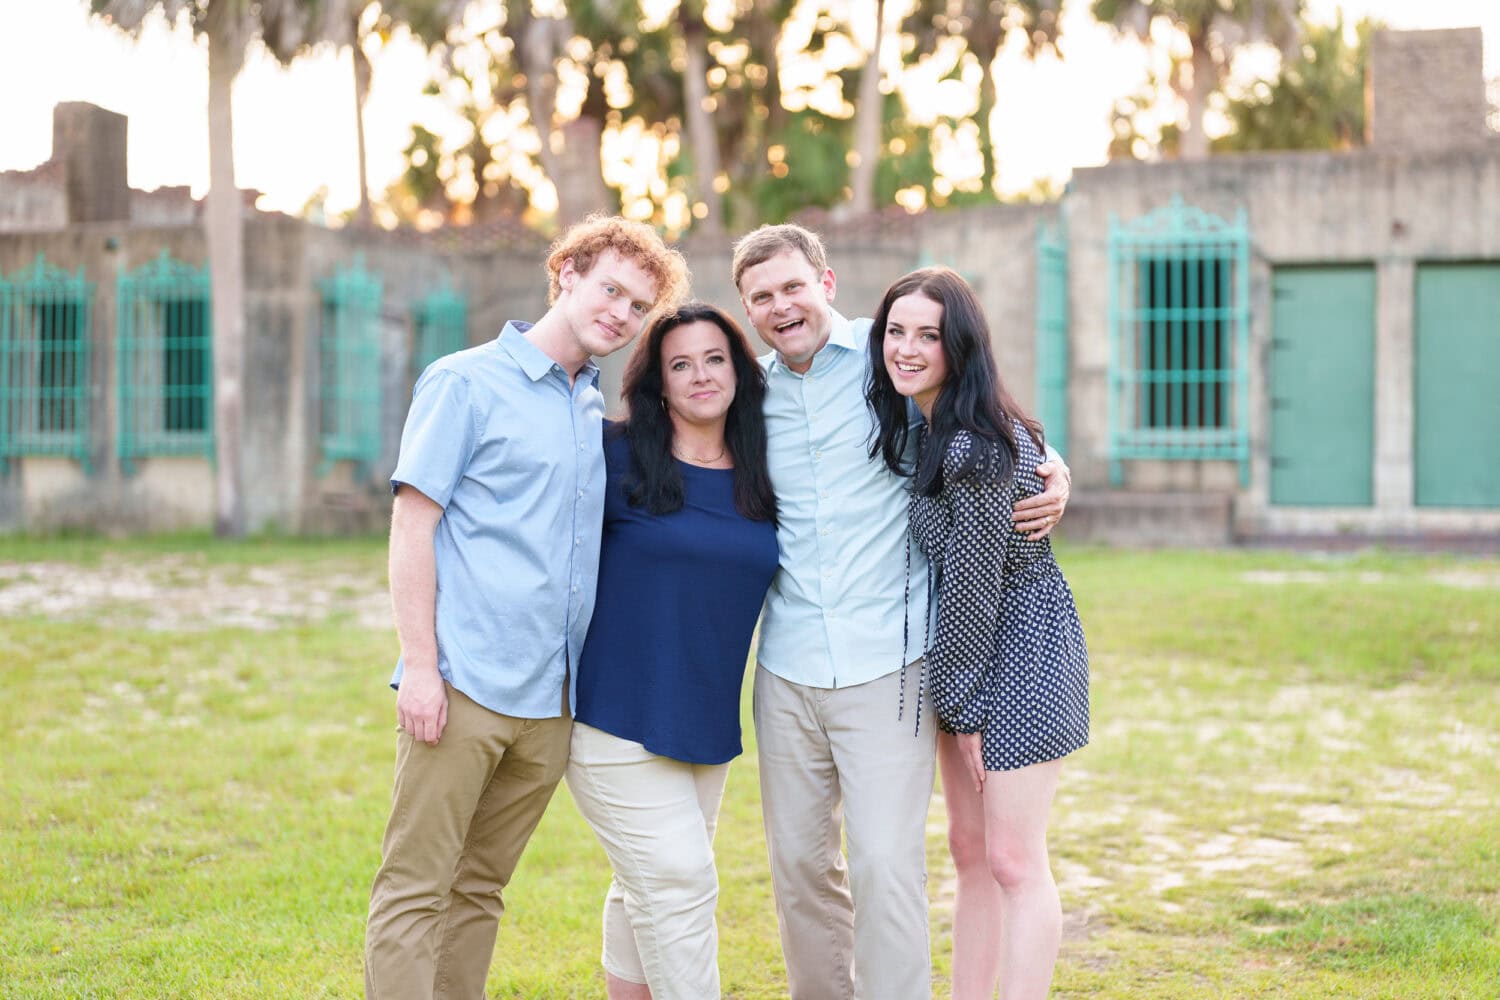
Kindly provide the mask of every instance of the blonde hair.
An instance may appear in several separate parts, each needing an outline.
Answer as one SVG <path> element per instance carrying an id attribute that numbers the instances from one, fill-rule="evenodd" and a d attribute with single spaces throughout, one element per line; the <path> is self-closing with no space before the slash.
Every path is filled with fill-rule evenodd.
<path id="1" fill-rule="evenodd" d="M 732 277 L 737 290 L 740 286 L 744 271 L 786 251 L 800 252 L 820 275 L 827 269 L 826 251 L 818 235 L 798 225 L 787 223 L 762 226 L 745 235 L 735 244 L 732 265 Z"/>
<path id="2" fill-rule="evenodd" d="M 586 274 L 601 254 L 610 249 L 637 264 L 655 281 L 657 294 L 652 313 L 673 309 L 685 299 L 689 288 L 690 273 L 682 253 L 665 245 L 660 236 L 651 226 L 616 216 L 592 215 L 568 229 L 551 245 L 546 262 L 549 278 L 548 305 L 555 302 L 561 290 L 560 273 L 565 262 L 571 259 L 578 274 Z"/>

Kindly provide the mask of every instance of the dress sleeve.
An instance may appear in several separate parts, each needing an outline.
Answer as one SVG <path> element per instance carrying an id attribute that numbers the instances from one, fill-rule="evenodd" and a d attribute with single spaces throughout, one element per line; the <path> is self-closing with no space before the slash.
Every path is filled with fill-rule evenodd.
<path id="1" fill-rule="evenodd" d="M 983 464 L 960 479 L 948 479 L 945 488 L 952 506 L 952 525 L 944 546 L 939 594 L 938 621 L 928 657 L 935 711 L 943 725 L 957 733 L 979 732 L 985 724 L 983 695 L 985 675 L 992 669 L 1000 611 L 1000 585 L 1006 541 L 1010 533 L 1012 500 L 1009 490 Z M 972 444 L 963 433 L 955 437 L 945 461 L 945 478 L 958 468 Z"/>

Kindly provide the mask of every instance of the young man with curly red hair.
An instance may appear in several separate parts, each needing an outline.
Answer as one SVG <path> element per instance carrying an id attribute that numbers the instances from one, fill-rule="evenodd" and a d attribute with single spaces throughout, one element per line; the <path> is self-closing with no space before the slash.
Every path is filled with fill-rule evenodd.
<path id="1" fill-rule="evenodd" d="M 548 255 L 550 309 L 535 324 L 508 321 L 497 340 L 435 361 L 417 381 L 395 471 L 389 573 L 401 657 L 390 685 L 397 690 L 397 756 L 392 806 L 372 893 L 366 937 L 366 994 L 371 998 L 481 997 L 495 945 L 503 891 L 565 768 L 572 726 L 572 673 L 592 616 L 605 484 L 599 370 L 592 359 L 629 345 L 657 310 L 674 307 L 687 290 L 687 265 L 650 227 L 618 218 L 593 217 L 565 232 Z"/>

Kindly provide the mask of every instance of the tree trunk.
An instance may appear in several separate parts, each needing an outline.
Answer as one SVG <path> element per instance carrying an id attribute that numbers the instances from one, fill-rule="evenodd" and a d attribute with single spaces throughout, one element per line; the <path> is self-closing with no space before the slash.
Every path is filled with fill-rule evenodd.
<path id="1" fill-rule="evenodd" d="M 881 73 L 880 55 L 884 34 L 886 0 L 877 0 L 875 7 L 876 25 L 874 43 L 860 74 L 854 124 L 854 154 L 851 168 L 849 200 L 834 209 L 834 218 L 847 218 L 873 213 L 876 208 L 876 182 L 884 118 L 884 103 L 880 88 Z"/>
<path id="2" fill-rule="evenodd" d="M 1209 142 L 1204 130 L 1204 118 L 1208 101 L 1217 84 L 1217 70 L 1209 44 L 1207 26 L 1201 31 L 1190 34 L 1192 50 L 1192 83 L 1186 94 L 1188 106 L 1188 124 L 1181 138 L 1180 154 L 1183 159 L 1196 160 L 1207 158 L 1209 152 Z"/>
<path id="3" fill-rule="evenodd" d="M 980 81 L 980 98 L 976 118 L 983 173 L 981 190 L 991 197 L 995 196 L 995 185 L 997 178 L 997 160 L 991 126 L 991 120 L 997 105 L 998 91 L 995 75 L 995 65 L 1001 40 L 997 35 L 993 37 L 972 38 L 970 43 L 983 69 Z"/>
<path id="4" fill-rule="evenodd" d="M 557 218 L 560 227 L 566 227 L 561 176 L 563 172 L 561 149 L 563 137 L 553 135 L 558 83 L 555 65 L 560 49 L 556 36 L 554 19 L 531 17 L 528 0 L 509 5 L 516 40 L 515 55 L 526 80 L 526 96 L 528 113 L 540 139 L 539 159 L 543 172 L 554 185 L 558 201 Z M 560 141 L 555 147 L 554 138 Z"/>
<path id="5" fill-rule="evenodd" d="M 561 127 L 562 147 L 553 181 L 558 195 L 558 226 L 563 230 L 594 212 L 611 212 L 615 210 L 614 199 L 603 178 L 601 149 L 604 118 L 587 113 L 587 102 L 584 113 Z"/>
<path id="6" fill-rule="evenodd" d="M 244 241 L 240 194 L 234 178 L 231 86 L 244 61 L 244 25 L 235 0 L 211 0 L 207 17 L 209 88 L 208 96 L 210 183 L 206 199 L 204 222 L 209 257 L 213 321 L 214 430 L 215 442 L 215 534 L 232 537 L 242 536 L 246 528 L 242 492 L 243 367 L 245 326 Z"/>
<path id="7" fill-rule="evenodd" d="M 750 49 L 749 61 L 766 67 L 767 75 L 762 84 L 746 88 L 753 95 L 745 121 L 732 123 L 725 148 L 736 152 L 726 159 L 731 163 L 731 186 L 727 195 L 730 211 L 730 223 L 736 230 L 747 230 L 760 223 L 753 195 L 754 182 L 766 169 L 766 156 L 771 136 L 777 135 L 788 119 L 788 114 L 782 102 L 777 51 L 784 23 L 794 7 L 792 0 L 751 0 L 751 12 L 738 22 Z"/>
<path id="8" fill-rule="evenodd" d="M 701 2 L 682 1 L 678 9 L 678 18 L 685 44 L 686 64 L 684 76 L 683 100 L 694 171 L 696 194 L 705 206 L 706 214 L 693 225 L 696 231 L 711 236 L 720 236 L 723 231 L 722 198 L 714 186 L 720 171 L 718 139 L 711 113 L 708 109 L 706 27 L 702 19 Z"/>
<path id="9" fill-rule="evenodd" d="M 355 121 L 358 173 L 358 190 L 359 198 L 355 222 L 361 226 L 370 226 L 372 218 L 367 176 L 367 157 L 366 134 L 363 116 L 371 87 L 372 69 L 369 60 L 362 47 L 358 27 L 358 12 L 350 28 L 352 35 L 351 48 L 353 63 L 355 107 Z"/>

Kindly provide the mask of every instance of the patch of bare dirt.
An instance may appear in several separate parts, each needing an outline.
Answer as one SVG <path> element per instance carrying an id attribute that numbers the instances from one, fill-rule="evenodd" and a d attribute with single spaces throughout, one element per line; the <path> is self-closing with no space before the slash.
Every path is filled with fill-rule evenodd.
<path id="1" fill-rule="evenodd" d="M 264 630 L 300 624 L 313 624 L 346 615 L 365 628 L 390 628 L 391 616 L 384 581 L 344 572 L 322 572 L 303 565 L 209 566 L 179 555 L 143 560 L 106 560 L 96 566 L 40 562 L 0 564 L 0 616 L 99 621 L 167 631 L 230 627 Z"/>

